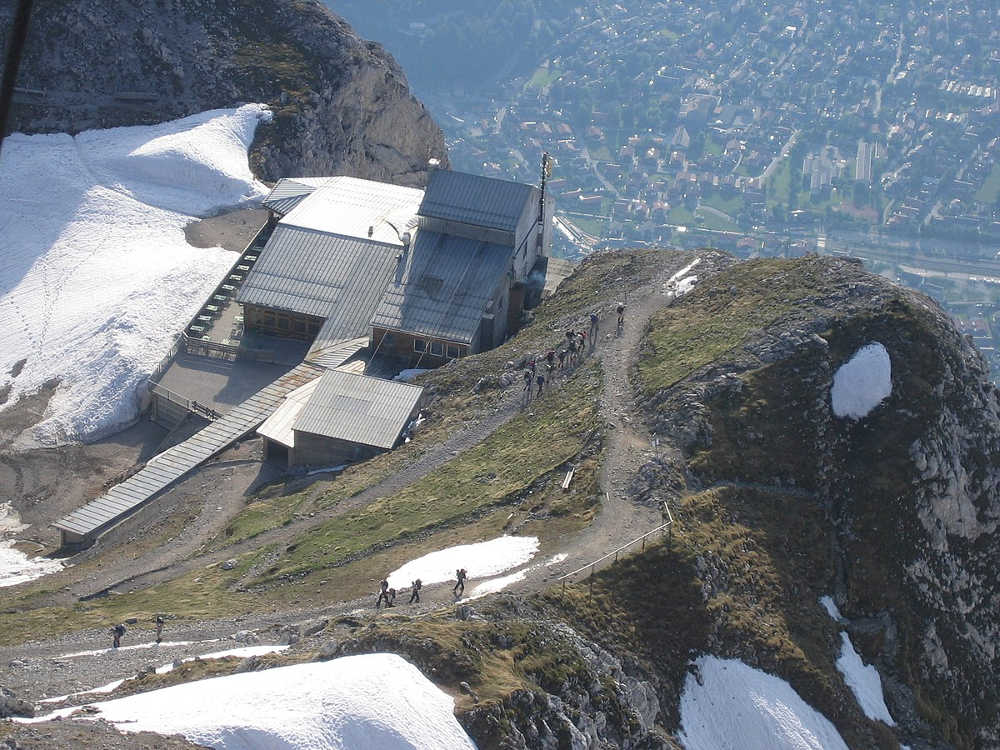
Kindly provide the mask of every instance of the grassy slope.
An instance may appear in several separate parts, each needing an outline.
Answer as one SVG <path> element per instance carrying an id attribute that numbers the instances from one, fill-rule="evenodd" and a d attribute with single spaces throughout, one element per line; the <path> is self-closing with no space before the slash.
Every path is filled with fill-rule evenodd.
<path id="1" fill-rule="evenodd" d="M 372 583 L 406 560 L 442 546 L 493 536 L 509 527 L 505 519 L 513 512 L 522 533 L 538 534 L 548 545 L 586 524 L 593 513 L 600 435 L 592 433 L 600 374 L 596 367 L 585 366 L 559 391 L 551 393 L 498 431 L 487 443 L 471 449 L 406 491 L 364 510 L 345 515 L 279 549 L 267 548 L 243 555 L 233 571 L 209 567 L 142 591 L 63 606 L 50 606 L 49 593 L 61 584 L 50 577 L 26 586 L 5 600 L 0 615 L 0 645 L 15 644 L 40 633 L 53 634 L 80 628 L 98 627 L 133 616 L 143 619 L 163 610 L 192 620 L 322 602 L 369 593 Z M 506 361 L 546 350 L 560 340 L 567 325 L 585 330 L 591 309 L 609 314 L 617 299 L 648 280 L 661 264 L 677 258 L 677 252 L 639 251 L 592 256 L 535 313 L 534 322 L 498 349 L 458 361 L 423 376 L 419 382 L 437 391 L 427 428 L 405 447 L 352 467 L 336 479 L 307 485 L 272 486 L 249 506 L 211 546 L 217 549 L 350 497 L 405 466 L 427 449 L 496 406 L 501 395 L 496 389 L 473 394 L 470 387 L 481 377 L 498 374 Z M 575 457 L 581 467 L 570 494 L 558 490 L 562 463 Z"/>

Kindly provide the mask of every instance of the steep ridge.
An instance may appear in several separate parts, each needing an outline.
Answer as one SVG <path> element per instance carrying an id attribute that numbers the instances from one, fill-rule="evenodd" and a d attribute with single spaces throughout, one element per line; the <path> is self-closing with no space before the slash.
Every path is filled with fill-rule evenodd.
<path id="1" fill-rule="evenodd" d="M 639 251 L 594 255 L 537 312 L 535 321 L 503 347 L 422 376 L 434 395 L 428 429 L 408 449 L 313 489 L 294 484 L 251 501 L 256 527 L 234 519 L 232 544 L 221 538 L 218 559 L 233 554 L 233 570 L 200 564 L 171 580 L 46 613 L 44 580 L 24 590 L 22 611 L 0 613 L 0 626 L 16 626 L 15 616 L 49 629 L 55 616 L 71 618 L 77 633 L 0 651 L 25 663 L 18 691 L 43 682 L 55 690 L 68 676 L 50 666 L 51 654 L 102 641 L 97 622 L 171 608 L 175 638 L 224 637 L 238 627 L 299 642 L 287 652 L 257 662 L 215 666 L 212 674 L 369 652 L 399 652 L 455 697 L 459 720 L 481 748 L 590 747 L 678 748 L 691 733 L 681 701 L 709 654 L 778 676 L 832 725 L 850 748 L 996 748 L 998 584 L 990 572 L 997 550 L 999 406 L 981 357 L 932 300 L 865 272 L 859 263 L 813 257 L 738 263 L 718 252 L 702 251 L 681 297 L 663 294 L 671 279 L 697 256 Z M 569 552 L 567 566 L 533 564 L 507 594 L 451 606 L 450 586 L 426 588 L 422 605 L 375 613 L 367 592 L 371 581 L 427 551 L 495 536 L 502 532 L 539 536 L 542 554 Z M 417 477 L 356 513 L 353 500 L 462 428 L 501 414 L 518 389 L 497 378 L 506 363 L 546 349 L 596 307 L 609 313 L 628 290 L 625 335 L 606 331 L 596 355 L 564 378 L 556 389 L 447 462 L 441 477 Z M 673 531 L 583 580 L 554 585 L 554 577 L 598 553 L 605 529 L 619 521 L 611 545 L 632 537 L 636 518 L 658 523 L 657 506 L 667 499 L 676 520 Z M 845 637 L 878 672 L 892 724 L 871 717 L 842 669 Z M 844 417 L 833 387 L 860 349 L 876 343 L 884 347 L 892 370 L 872 369 L 856 388 L 856 414 Z M 240 552 L 283 528 L 289 532 L 277 547 Z M 558 489 L 567 465 L 539 447 L 578 466 L 570 493 Z M 129 684 L 131 693 L 165 685 L 156 675 Z M 828 595 L 840 606 L 840 620 L 820 600 Z M 312 522 L 338 503 L 346 512 Z M 630 327 L 652 314 L 644 334 Z M 240 626 L 219 618 L 240 614 Z"/>
<path id="2" fill-rule="evenodd" d="M 85 129 L 160 122 L 211 109 L 247 102 L 268 103 L 276 115 L 271 124 L 258 130 L 250 164 L 260 179 L 275 180 L 283 176 L 347 173 L 355 176 L 409 184 L 422 184 L 431 156 L 448 164 L 442 134 L 423 106 L 410 94 L 404 73 L 381 45 L 360 39 L 350 27 L 318 2 L 279 0 L 267 4 L 214 0 L 162 0 L 145 3 L 110 0 L 86 3 L 43 0 L 36 2 L 19 79 L 11 127 L 25 132 L 78 132 Z M 0 18 L 12 14 L 13 0 L 0 2 Z M 0 47 L 5 46 L 9 23 L 0 23 Z"/>

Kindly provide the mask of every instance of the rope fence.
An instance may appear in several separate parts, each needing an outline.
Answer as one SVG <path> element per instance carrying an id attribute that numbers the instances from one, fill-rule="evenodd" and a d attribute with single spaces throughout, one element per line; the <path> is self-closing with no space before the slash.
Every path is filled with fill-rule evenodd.
<path id="1" fill-rule="evenodd" d="M 635 545 L 641 543 L 641 551 L 645 550 L 647 538 L 657 533 L 669 532 L 674 520 L 668 503 L 664 500 L 662 505 L 667 515 L 667 521 L 651 530 L 597 559 L 561 576 L 555 580 L 562 583 L 562 589 L 565 593 L 566 582 L 584 571 L 588 571 L 588 577 L 591 581 L 591 593 L 593 585 L 592 577 L 597 565 L 613 557 L 616 564 L 624 552 Z M 605 493 L 607 498 L 609 493 Z"/>

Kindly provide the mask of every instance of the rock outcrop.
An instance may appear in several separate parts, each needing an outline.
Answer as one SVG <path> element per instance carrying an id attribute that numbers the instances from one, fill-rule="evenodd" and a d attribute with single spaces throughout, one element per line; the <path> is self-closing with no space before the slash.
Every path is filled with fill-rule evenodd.
<path id="1" fill-rule="evenodd" d="M 345 174 L 412 185 L 424 183 L 428 159 L 437 158 L 447 165 L 443 136 L 422 104 L 410 95 L 403 71 L 380 45 L 360 39 L 345 22 L 316 1 L 278 0 L 267 4 L 216 0 L 161 0 L 141 4 L 119 0 L 80 3 L 43 0 L 35 4 L 25 55 L 20 71 L 11 128 L 27 132 L 78 132 L 84 129 L 159 122 L 207 110 L 251 102 L 268 103 L 275 115 L 272 123 L 258 129 L 250 163 L 261 179 L 272 180 L 291 175 Z M 13 13 L 13 0 L 0 1 L 0 21 Z M 9 23 L 0 23 L 0 46 L 4 45 Z"/>
<path id="2" fill-rule="evenodd" d="M 648 389 L 643 398 L 645 412 L 657 435 L 677 449 L 644 467 L 638 485 L 644 495 L 671 499 L 685 516 L 685 495 L 713 493 L 724 525 L 754 514 L 770 528 L 769 561 L 785 579 L 774 587 L 795 604 L 774 607 L 791 621 L 801 617 L 799 609 L 829 588 L 846 619 L 848 629 L 865 658 L 879 667 L 893 713 L 903 730 L 937 747 L 990 748 L 1000 745 L 1000 653 L 1000 588 L 994 571 L 1000 548 L 996 533 L 1000 512 L 1000 406 L 984 360 L 938 305 L 924 295 L 896 286 L 850 262 L 811 258 L 742 264 L 703 284 L 655 323 L 646 355 L 648 378 L 657 370 L 657 324 L 671 328 L 681 318 L 702 319 L 709 330 L 742 304 L 768 311 L 755 320 L 731 318 L 733 330 L 745 326 L 743 339 L 668 388 Z M 891 394 L 861 418 L 836 415 L 830 399 L 834 375 L 860 349 L 874 341 L 883 344 L 891 360 Z M 760 586 L 763 572 L 743 573 L 761 562 L 754 555 L 707 549 L 697 557 L 696 567 L 706 605 L 761 592 L 735 592 L 743 586 Z M 718 612 L 716 650 L 772 668 L 774 655 L 732 642 L 731 618 Z M 815 558 L 810 572 L 795 567 L 794 556 Z M 809 542 L 794 538 L 800 528 Z"/>

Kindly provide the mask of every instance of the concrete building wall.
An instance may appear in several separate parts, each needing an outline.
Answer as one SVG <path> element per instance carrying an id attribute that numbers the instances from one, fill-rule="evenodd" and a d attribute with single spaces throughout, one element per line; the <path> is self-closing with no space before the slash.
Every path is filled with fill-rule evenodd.
<path id="1" fill-rule="evenodd" d="M 428 217 L 420 216 L 418 224 L 419 228 L 434 232 L 507 246 L 513 246 L 515 239 L 515 234 L 510 232 L 467 224 L 460 222 Z"/>
<path id="2" fill-rule="evenodd" d="M 391 356 L 408 363 L 410 367 L 421 367 L 432 368 L 442 365 L 451 359 L 467 356 L 471 353 L 478 353 L 469 344 L 452 342 L 441 339 L 419 336 L 413 334 L 377 328 L 373 328 L 372 345 L 381 355 Z M 423 350 L 419 349 L 415 342 L 422 342 Z"/>

